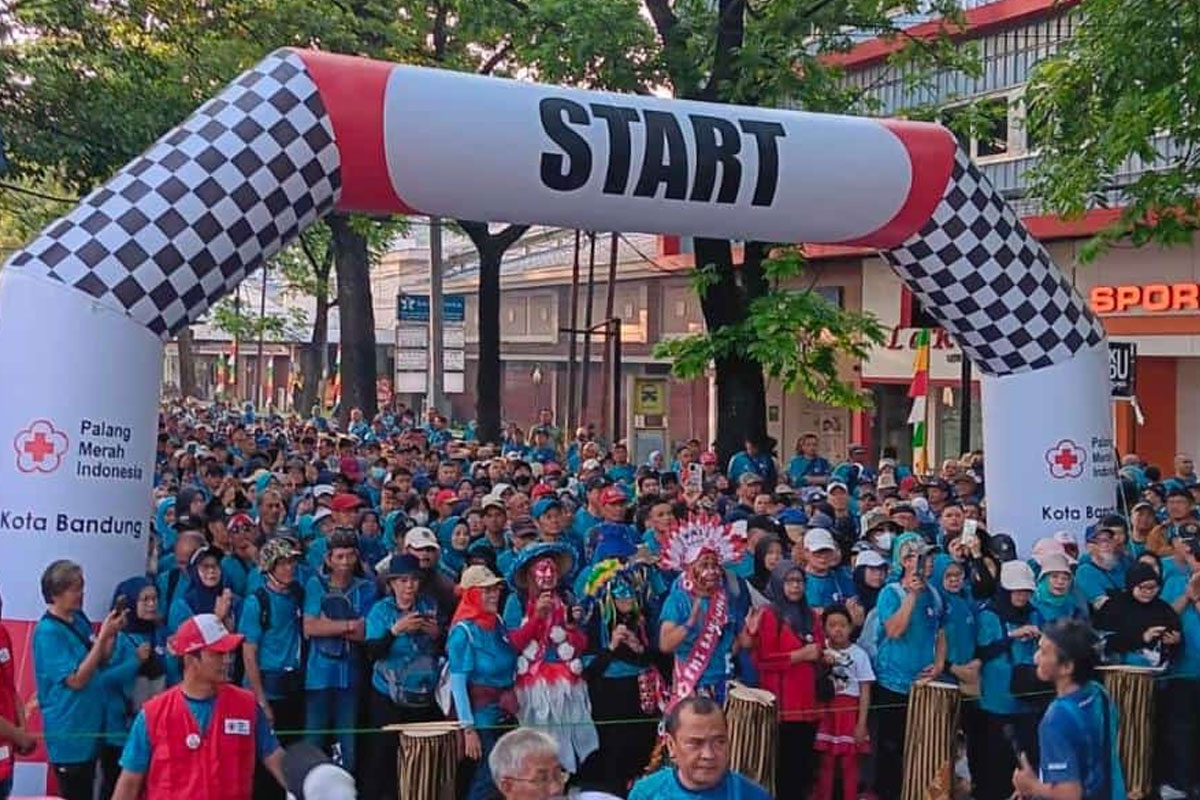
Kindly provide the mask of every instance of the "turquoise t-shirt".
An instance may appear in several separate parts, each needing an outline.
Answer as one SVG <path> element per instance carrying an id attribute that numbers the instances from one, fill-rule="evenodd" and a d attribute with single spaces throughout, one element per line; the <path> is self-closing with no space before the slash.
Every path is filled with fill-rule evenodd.
<path id="1" fill-rule="evenodd" d="M 389 688 L 385 670 L 398 677 L 402 676 L 405 682 L 424 688 L 436 686 L 439 677 L 437 641 L 424 633 L 404 633 L 392 637 L 386 658 L 379 660 L 372 672 L 371 684 L 376 691 L 385 696 L 389 696 Z M 383 597 L 374 603 L 366 617 L 366 637 L 368 641 L 380 639 L 390 635 L 390 628 L 405 615 L 416 613 L 437 616 L 437 607 L 431 598 L 418 595 L 413 608 L 406 612 L 399 610 L 393 596 Z M 430 667 L 427 671 L 422 666 Z"/>
<path id="2" fill-rule="evenodd" d="M 151 759 L 151 748 L 144 713 L 139 711 L 134 721 L 120 759 L 120 767 L 132 773 L 145 774 L 149 768 Z M 262 708 L 258 708 L 255 726 L 256 758 L 261 761 L 279 749 L 279 744 Z M 195 720 L 202 736 L 207 731 L 215 706 L 215 697 L 197 700 L 186 696 L 187 705 Z"/>
<path id="3" fill-rule="evenodd" d="M 687 789 L 681 784 L 674 768 L 665 767 L 637 781 L 633 786 L 628 796 L 629 800 L 770 800 L 770 795 L 758 785 L 741 775 L 730 770 L 716 786 L 706 790 L 696 791 Z"/>
<path id="4" fill-rule="evenodd" d="M 121 747 L 126 742 L 130 721 L 130 695 L 141 662 L 137 658 L 137 647 L 144 642 L 150 642 L 150 637 L 146 635 L 130 634 L 122 632 L 117 635 L 108 668 L 101 672 L 104 688 L 104 743 L 110 746 Z"/>
<path id="5" fill-rule="evenodd" d="M 935 656 L 937 635 L 942 625 L 942 609 L 933 599 L 931 590 L 921 592 L 915 603 L 907 629 L 901 637 L 893 639 L 886 634 L 885 622 L 900 609 L 903 593 L 892 590 L 882 591 L 879 595 L 876 608 L 880 627 L 880 637 L 876 667 L 879 684 L 891 691 L 906 695 L 911 685 L 923 669 L 933 663 Z"/>
<path id="6" fill-rule="evenodd" d="M 733 673 L 733 647 L 736 634 L 743 621 L 734 603 L 729 599 L 727 618 L 720 637 L 696 686 L 701 687 L 723 686 Z M 693 599 L 677 582 L 668 595 L 661 612 L 660 620 L 682 626 L 687 623 L 691 615 Z M 675 662 L 682 664 L 686 662 L 702 631 L 708 615 L 710 600 L 702 597 L 699 618 L 693 629 L 689 630 L 683 642 L 674 652 Z"/>
<path id="7" fill-rule="evenodd" d="M 479 726 L 495 725 L 500 722 L 502 715 L 497 705 L 474 709 L 464 714 L 464 705 L 468 705 L 467 692 L 470 684 L 500 689 L 511 687 L 515 679 L 517 655 L 508 640 L 507 629 L 499 620 L 492 630 L 487 630 L 470 621 L 461 621 L 451 628 L 447 642 L 447 655 L 458 720 L 470 721 Z"/>
<path id="8" fill-rule="evenodd" d="M 1180 616 L 1183 639 L 1181 646 L 1176 652 L 1170 666 L 1170 674 L 1175 677 L 1196 679 L 1200 677 L 1200 615 L 1197 611 L 1194 603 L 1187 603 Z M 1177 569 L 1167 575 L 1160 599 L 1172 604 L 1186 594 L 1187 584 L 1191 575 L 1190 570 L 1184 571 Z"/>
<path id="9" fill-rule="evenodd" d="M 981 685 L 980 708 L 994 714 L 1016 714 L 1032 710 L 1026 702 L 1013 696 L 1010 688 L 1014 664 L 1032 664 L 1037 645 L 1037 639 L 1009 639 L 1009 633 L 1019 626 L 1004 622 L 995 611 L 987 608 L 980 613 L 977 642 L 981 648 L 998 643 L 1007 642 L 1007 651 L 983 662 L 981 669 Z M 1030 623 L 1034 625 L 1037 621 L 1031 618 Z"/>
<path id="10" fill-rule="evenodd" d="M 333 689 L 347 689 L 357 687 L 362 670 L 363 658 L 360 646 L 339 637 L 323 637 L 341 639 L 343 657 L 332 657 L 319 646 L 316 637 L 309 642 L 305 680 L 305 688 L 310 690 Z M 340 592 L 348 598 L 360 619 L 366 616 L 377 596 L 374 584 L 366 579 L 355 577 L 347 588 Z M 310 578 L 305 588 L 304 617 L 319 618 L 322 612 L 322 605 L 325 595 L 339 590 L 326 587 L 326 583 L 319 577 Z"/>
<path id="11" fill-rule="evenodd" d="M 92 632 L 90 622 L 82 611 L 76 611 L 70 627 L 59 619 L 45 616 L 35 625 L 33 637 L 33 652 L 37 694 L 42 715 L 49 761 L 55 764 L 70 764 L 88 761 L 95 758 L 100 740 L 97 736 L 81 736 L 80 733 L 103 733 L 106 687 L 102 667 L 81 689 L 72 689 L 65 683 L 86 657 L 91 648 Z"/>
<path id="12" fill-rule="evenodd" d="M 280 672 L 298 670 L 302 667 L 300 659 L 302 638 L 301 621 L 301 608 L 288 592 L 277 592 L 267 589 L 267 595 L 271 606 L 269 614 L 269 629 L 264 631 L 261 624 L 261 612 L 258 595 L 255 591 L 248 595 L 243 605 L 238 630 L 248 643 L 257 645 L 258 664 L 261 672 Z M 273 696 L 268 692 L 268 699 L 281 699 L 281 696 Z M 248 677 L 243 684 L 249 686 Z"/>

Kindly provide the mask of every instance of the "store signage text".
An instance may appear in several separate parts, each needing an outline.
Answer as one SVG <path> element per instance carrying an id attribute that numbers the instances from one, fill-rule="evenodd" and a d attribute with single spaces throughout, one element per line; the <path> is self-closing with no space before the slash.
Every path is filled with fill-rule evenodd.
<path id="1" fill-rule="evenodd" d="M 916 328 L 893 328 L 884 346 L 887 350 L 914 350 L 916 346 L 916 339 L 922 329 Z M 931 329 L 930 344 L 931 350 L 954 350 L 956 346 L 948 332 L 942 328 Z"/>
<path id="2" fill-rule="evenodd" d="M 1118 313 L 1134 310 L 1153 312 L 1200 310 L 1200 284 L 1194 283 L 1098 286 L 1092 288 L 1089 295 L 1089 303 L 1095 314 Z"/>

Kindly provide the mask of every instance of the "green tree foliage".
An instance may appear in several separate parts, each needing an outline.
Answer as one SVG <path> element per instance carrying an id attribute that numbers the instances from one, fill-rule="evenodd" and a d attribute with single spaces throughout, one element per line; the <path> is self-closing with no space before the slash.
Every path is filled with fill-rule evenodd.
<path id="1" fill-rule="evenodd" d="M 1200 67 L 1200 5 L 1189 1 L 1092 0 L 1079 6 L 1075 36 L 1060 46 L 1056 55 L 1039 63 L 1025 91 L 1030 147 L 1040 151 L 1040 161 L 1032 173 L 1034 190 L 1052 211 L 1070 217 L 1078 217 L 1090 208 L 1112 206 L 1114 191 L 1121 209 L 1118 221 L 1090 242 L 1080 255 L 1090 260 L 1114 242 L 1127 237 L 1136 245 L 1189 243 L 1200 222 L 1197 194 L 1200 183 Z M 1135 178 L 1128 176 L 1134 163 L 1148 168 Z"/>

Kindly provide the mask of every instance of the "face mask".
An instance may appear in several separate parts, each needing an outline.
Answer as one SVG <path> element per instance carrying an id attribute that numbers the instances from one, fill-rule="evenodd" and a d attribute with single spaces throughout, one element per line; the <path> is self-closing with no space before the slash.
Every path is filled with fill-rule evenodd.
<path id="1" fill-rule="evenodd" d="M 427 511 L 416 511 L 411 515 L 411 519 L 415 522 L 417 526 L 424 526 L 428 521 L 429 516 Z"/>
<path id="2" fill-rule="evenodd" d="M 878 549 L 885 551 L 890 551 L 894 538 L 894 534 L 888 530 L 877 535 L 876 540 L 876 545 Z"/>
<path id="3" fill-rule="evenodd" d="M 373 467 L 371 470 L 371 477 L 377 480 L 383 480 L 386 476 L 386 469 L 382 467 Z"/>

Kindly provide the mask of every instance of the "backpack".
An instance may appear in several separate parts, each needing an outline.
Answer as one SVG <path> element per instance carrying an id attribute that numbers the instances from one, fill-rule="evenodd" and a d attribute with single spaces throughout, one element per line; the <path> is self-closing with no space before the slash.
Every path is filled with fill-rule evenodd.
<path id="1" fill-rule="evenodd" d="M 259 605 L 259 622 L 261 631 L 265 632 L 271 627 L 271 607 L 269 591 L 265 586 L 261 586 L 254 590 L 254 595 Z M 297 618 L 302 617 L 305 594 L 304 589 L 298 582 L 294 581 L 287 585 L 287 592 L 297 609 Z"/>

